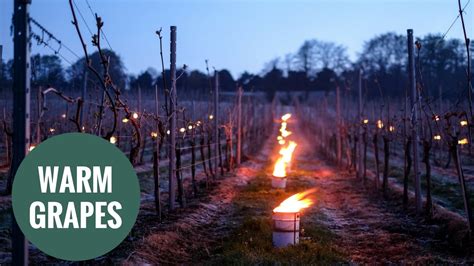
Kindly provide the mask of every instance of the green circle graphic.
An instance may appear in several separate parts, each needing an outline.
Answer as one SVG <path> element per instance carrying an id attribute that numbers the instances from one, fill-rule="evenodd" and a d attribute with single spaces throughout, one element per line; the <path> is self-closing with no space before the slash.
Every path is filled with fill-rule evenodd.
<path id="1" fill-rule="evenodd" d="M 15 176 L 12 194 L 12 201 L 14 216 L 27 239 L 46 254 L 64 260 L 76 261 L 92 259 L 105 254 L 120 244 L 130 231 L 136 221 L 140 204 L 140 190 L 137 176 L 131 164 L 122 152 L 116 147 L 100 137 L 82 133 L 69 133 L 50 138 L 34 148 L 21 164 Z"/>

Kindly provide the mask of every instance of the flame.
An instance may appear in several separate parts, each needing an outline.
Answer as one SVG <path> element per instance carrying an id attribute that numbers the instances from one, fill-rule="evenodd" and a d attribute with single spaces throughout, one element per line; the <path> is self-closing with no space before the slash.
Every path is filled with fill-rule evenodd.
<path id="1" fill-rule="evenodd" d="M 287 122 L 282 122 L 281 124 L 280 133 L 281 131 L 281 136 L 285 138 L 291 135 L 292 133 L 291 131 L 287 131 L 286 129 L 287 125 Z"/>
<path id="2" fill-rule="evenodd" d="M 278 158 L 275 164 L 273 174 L 274 177 L 278 177 L 282 178 L 286 177 L 286 164 L 283 158 L 281 157 L 279 158 Z"/>
<path id="3" fill-rule="evenodd" d="M 297 145 L 296 142 L 292 141 L 290 141 L 287 147 L 282 147 L 280 150 L 279 154 L 283 156 L 282 157 L 285 163 L 287 163 L 287 164 L 291 162 L 292 155 Z"/>
<path id="4" fill-rule="evenodd" d="M 138 113 L 134 112 L 136 113 L 133 113 L 132 117 L 135 119 L 138 119 L 139 116 Z"/>
<path id="5" fill-rule="evenodd" d="M 287 142 L 286 141 L 282 139 L 277 142 L 281 145 L 283 145 Z"/>
<path id="6" fill-rule="evenodd" d="M 469 123 L 465 120 L 461 120 L 463 121 L 460 121 L 460 125 L 463 126 L 467 126 L 468 124 Z"/>
<path id="7" fill-rule="evenodd" d="M 118 139 L 114 136 L 111 136 L 110 139 L 110 143 L 112 144 L 116 144 L 117 140 Z"/>
<path id="8" fill-rule="evenodd" d="M 436 135 L 432 138 L 434 138 L 434 140 L 441 140 L 441 135 Z"/>
<path id="9" fill-rule="evenodd" d="M 286 199 L 282 202 L 281 202 L 279 206 L 274 209 L 273 212 L 278 213 L 294 213 L 298 212 L 302 209 L 307 208 L 313 204 L 314 202 L 313 198 L 309 197 L 308 196 L 316 191 L 316 189 L 312 188 L 314 189 L 307 190 L 303 192 L 298 193 Z"/>
<path id="10" fill-rule="evenodd" d="M 460 145 L 464 145 L 469 143 L 467 138 L 462 138 L 464 139 L 458 140 L 458 144 Z"/>
<path id="11" fill-rule="evenodd" d="M 281 117 L 282 121 L 286 121 L 291 118 L 292 114 L 291 116 L 291 113 L 287 113 Z"/>
<path id="12" fill-rule="evenodd" d="M 368 119 L 364 119 L 363 122 L 364 124 L 368 124 L 369 122 L 369 120 Z"/>
<path id="13" fill-rule="evenodd" d="M 34 145 L 30 145 L 29 149 L 27 150 L 32 151 L 34 149 L 35 149 L 36 146 Z"/>
<path id="14" fill-rule="evenodd" d="M 383 124 L 382 120 L 378 120 L 377 122 L 377 126 L 379 129 L 383 128 L 384 125 Z"/>

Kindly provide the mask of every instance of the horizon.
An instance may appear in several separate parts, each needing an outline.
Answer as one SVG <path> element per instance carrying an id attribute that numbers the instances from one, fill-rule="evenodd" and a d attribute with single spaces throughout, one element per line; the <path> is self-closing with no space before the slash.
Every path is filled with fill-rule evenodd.
<path id="1" fill-rule="evenodd" d="M 388 32 L 393 32 L 405 35 L 408 28 L 414 28 L 415 37 L 420 37 L 430 34 L 444 34 L 449 30 L 446 39 L 463 37 L 460 23 L 455 23 L 451 30 L 449 27 L 457 16 L 457 3 L 440 1 L 423 1 L 413 4 L 408 1 L 385 1 L 363 0 L 356 3 L 345 0 L 312 2 L 301 0 L 296 2 L 280 0 L 271 3 L 267 0 L 261 0 L 251 4 L 246 0 L 233 1 L 229 3 L 214 0 L 178 2 L 141 0 L 135 1 L 133 6 L 126 0 L 115 1 L 113 6 L 109 6 L 110 0 L 95 1 L 75 0 L 77 6 L 80 26 L 90 52 L 93 51 L 87 27 L 94 31 L 95 23 L 91 12 L 95 12 L 104 19 L 104 31 L 112 49 L 121 57 L 128 74 L 137 75 L 151 67 L 160 72 L 159 53 L 159 41 L 154 32 L 162 26 L 164 34 L 163 43 L 166 69 L 169 61 L 168 45 L 169 41 L 169 25 L 176 25 L 178 29 L 178 66 L 187 65 L 189 70 L 199 70 L 205 73 L 205 59 L 209 59 L 210 67 L 229 70 L 235 80 L 245 71 L 259 75 L 267 63 L 278 57 L 283 58 L 286 54 L 295 53 L 305 40 L 314 39 L 333 42 L 346 47 L 350 60 L 354 61 L 362 50 L 364 43 L 375 36 Z M 65 14 L 71 21 L 71 13 L 67 2 L 52 0 L 48 1 L 48 6 L 32 0 L 31 15 L 49 31 L 74 51 L 82 51 L 76 32 L 72 24 L 64 23 L 64 16 L 51 16 L 51 14 Z M 10 33 L 12 2 L 2 1 L 1 31 L 3 50 L 3 59 L 6 61 L 12 58 L 13 48 Z M 465 19 L 468 32 L 472 32 L 473 27 L 472 5 L 467 5 Z M 51 50 L 37 45 L 33 40 L 31 54 L 54 54 Z M 61 53 L 69 61 L 74 62 L 78 59 L 62 47 Z M 348 21 L 353 21 L 351 30 L 347 32 Z M 384 12 L 388 9 L 392 10 L 389 14 L 404 14 L 387 16 Z M 130 19 L 122 17 L 124 10 L 128 12 Z M 414 6 L 425 12 L 415 12 Z M 242 13 L 253 19 L 243 19 Z M 64 68 L 70 66 L 63 59 Z M 279 19 L 285 16 L 292 18 L 288 20 Z M 104 42 L 103 48 L 109 48 L 108 44 Z M 330 21 L 331 25 L 320 26 Z M 246 61 L 246 56 L 255 59 Z M 83 24 L 82 15 L 88 25 Z M 333 34 L 338 30 L 342 34 Z M 364 17 L 364 21 L 356 19 Z"/>

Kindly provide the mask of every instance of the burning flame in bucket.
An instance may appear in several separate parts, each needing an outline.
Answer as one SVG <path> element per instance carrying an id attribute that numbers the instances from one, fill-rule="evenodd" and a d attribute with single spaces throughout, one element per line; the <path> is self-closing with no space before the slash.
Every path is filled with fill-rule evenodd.
<path id="1" fill-rule="evenodd" d="M 282 202 L 272 211 L 275 213 L 296 213 L 301 211 L 302 209 L 310 207 L 314 202 L 314 199 L 309 196 L 317 190 L 313 188 L 293 195 Z"/>
<path id="2" fill-rule="evenodd" d="M 275 164 L 273 174 L 274 178 L 275 177 L 283 178 L 286 177 L 286 164 L 283 158 L 278 158 L 278 159 Z"/>
<path id="3" fill-rule="evenodd" d="M 291 161 L 293 153 L 297 145 L 295 141 L 290 141 L 287 147 L 282 147 L 279 152 L 280 156 L 277 160 L 274 167 L 273 176 L 283 178 L 287 175 L 286 170 Z"/>
<path id="4" fill-rule="evenodd" d="M 287 126 L 287 122 L 282 122 L 281 124 L 280 133 L 283 138 L 285 138 L 291 135 L 293 133 L 290 131 L 286 130 Z"/>
<path id="5" fill-rule="evenodd" d="M 281 117 L 282 121 L 287 121 L 290 117 L 291 119 L 292 114 L 291 116 L 291 113 L 287 113 Z"/>
<path id="6" fill-rule="evenodd" d="M 282 147 L 280 150 L 279 154 L 283 156 L 282 157 L 285 163 L 289 164 L 291 161 L 293 153 L 297 145 L 296 142 L 292 141 L 290 141 L 287 147 Z"/>

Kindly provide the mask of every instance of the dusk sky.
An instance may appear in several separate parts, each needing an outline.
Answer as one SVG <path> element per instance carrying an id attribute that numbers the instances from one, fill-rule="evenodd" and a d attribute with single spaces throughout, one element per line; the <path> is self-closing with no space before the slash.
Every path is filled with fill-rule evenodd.
<path id="1" fill-rule="evenodd" d="M 360 51 L 365 41 L 376 35 L 390 31 L 405 34 L 407 28 L 413 28 L 416 36 L 422 36 L 428 33 L 445 33 L 457 15 L 457 1 L 453 0 L 396 0 L 344 0 L 221 0 L 176 0 L 172 1 L 154 0 L 89 0 L 92 9 L 100 15 L 105 22 L 104 30 L 112 47 L 122 58 L 128 73 L 137 74 L 151 67 L 160 70 L 158 39 L 154 32 L 162 26 L 165 33 L 165 60 L 168 65 L 169 44 L 169 25 L 178 26 L 178 65 L 186 64 L 192 69 L 205 70 L 204 59 L 209 59 L 211 65 L 219 69 L 226 68 L 236 77 L 246 70 L 258 74 L 267 62 L 276 57 L 295 52 L 304 40 L 315 38 L 325 41 L 331 41 L 344 45 L 353 60 Z M 32 0 L 31 15 L 78 54 L 82 56 L 80 44 L 73 26 L 70 22 L 72 17 L 67 0 Z M 4 45 L 4 59 L 11 59 L 13 52 L 10 30 L 13 0 L 0 0 L 0 44 Z M 94 30 L 95 22 L 85 0 L 75 0 L 88 25 Z M 468 32 L 472 35 L 474 30 L 473 11 L 474 3 L 470 3 L 466 11 L 466 24 Z M 448 34 L 446 38 L 462 38 L 462 32 L 459 19 Z M 32 53 L 52 53 L 47 49 L 33 44 Z M 90 34 L 79 16 L 80 27 L 89 42 Z M 78 60 L 75 56 L 64 50 L 60 51 L 71 61 Z M 36 28 L 32 28 L 35 32 L 40 33 Z M 469 0 L 463 0 L 464 5 Z"/>

